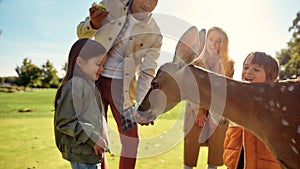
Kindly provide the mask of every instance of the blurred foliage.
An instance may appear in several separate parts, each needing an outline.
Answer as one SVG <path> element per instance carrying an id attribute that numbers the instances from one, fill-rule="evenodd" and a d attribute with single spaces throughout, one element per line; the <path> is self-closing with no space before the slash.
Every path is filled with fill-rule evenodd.
<path id="1" fill-rule="evenodd" d="M 57 74 L 58 73 L 54 66 L 53 65 L 48 59 L 47 62 L 43 65 L 42 66 L 42 87 L 48 88 L 51 87 L 57 87 L 59 83 L 59 78 Z"/>
<path id="2" fill-rule="evenodd" d="M 17 68 L 15 69 L 18 75 L 18 77 L 17 82 L 16 80 L 17 85 L 27 87 L 36 87 L 41 85 L 41 79 L 42 71 L 39 67 L 32 63 L 32 61 L 27 58 L 26 57 L 23 61 L 23 65 L 15 67 Z"/>
<path id="3" fill-rule="evenodd" d="M 28 87 L 38 87 L 47 88 L 52 87 L 50 88 L 55 88 L 58 86 L 59 82 L 59 78 L 57 74 L 57 71 L 53 65 L 48 59 L 45 64 L 43 64 L 41 68 L 36 65 L 32 63 L 32 61 L 27 58 L 25 58 L 22 65 L 21 66 L 17 66 L 15 70 L 17 71 L 18 76 L 16 79 L 15 84 L 19 86 L 24 86 L 25 90 Z"/>
<path id="4" fill-rule="evenodd" d="M 300 75 L 300 10 L 297 14 L 295 19 L 294 19 L 291 27 L 289 27 L 289 32 L 292 32 L 292 37 L 290 41 L 286 44 L 288 45 L 286 49 L 282 49 L 281 51 L 276 54 L 277 59 L 278 59 L 280 64 L 281 70 L 279 74 L 279 77 L 281 80 L 286 79 L 290 79 L 295 78 Z"/>

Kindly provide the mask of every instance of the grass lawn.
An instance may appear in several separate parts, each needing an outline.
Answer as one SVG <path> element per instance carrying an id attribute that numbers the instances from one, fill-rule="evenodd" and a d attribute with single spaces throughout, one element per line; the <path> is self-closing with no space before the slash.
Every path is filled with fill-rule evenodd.
<path id="1" fill-rule="evenodd" d="M 52 105 L 54 96 L 56 90 L 51 89 L 43 90 L 34 89 L 26 92 L 8 93 L 0 93 L 0 143 L 0 169 L 31 169 L 35 168 L 46 169 L 65 169 L 70 168 L 69 163 L 61 158 L 60 153 L 55 145 L 53 130 L 53 109 Z M 154 126 L 141 126 L 139 129 L 141 140 L 140 138 L 139 156 L 136 169 L 168 169 L 183 168 L 183 150 L 182 137 L 183 133 L 182 128 L 182 114 L 176 112 L 180 112 L 181 106 L 179 105 L 170 112 L 162 116 L 156 121 Z M 111 150 L 117 155 L 113 156 L 107 154 L 107 160 L 110 169 L 117 169 L 119 158 L 118 156 L 120 147 L 114 119 L 109 115 L 108 120 L 110 128 Z M 202 147 L 201 149 L 197 168 L 202 169 L 206 168 L 207 152 L 207 147 Z M 18 112 L 19 109 L 28 109 L 33 112 Z M 220 169 L 226 169 L 223 165 Z"/>

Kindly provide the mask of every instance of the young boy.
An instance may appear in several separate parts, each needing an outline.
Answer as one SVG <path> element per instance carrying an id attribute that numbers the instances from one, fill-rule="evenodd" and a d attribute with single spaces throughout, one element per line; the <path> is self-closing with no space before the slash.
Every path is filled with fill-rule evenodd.
<path id="1" fill-rule="evenodd" d="M 266 168 L 279 169 L 281 168 L 268 148 L 264 144 L 261 140 L 260 140 L 254 135 L 245 129 L 239 126 L 231 124 L 227 131 L 225 140 L 224 145 L 224 152 L 223 156 L 224 162 L 228 169 L 252 169 L 254 168 L 259 169 Z M 279 69 L 278 63 L 274 58 L 267 54 L 262 52 L 251 52 L 245 59 L 243 64 L 242 77 L 242 81 L 257 82 L 272 82 L 276 80 L 278 75 Z"/>

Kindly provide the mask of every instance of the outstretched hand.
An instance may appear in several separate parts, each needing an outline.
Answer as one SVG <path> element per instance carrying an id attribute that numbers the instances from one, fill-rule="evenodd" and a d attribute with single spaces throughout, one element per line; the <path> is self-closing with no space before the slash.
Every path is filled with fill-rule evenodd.
<path id="1" fill-rule="evenodd" d="M 102 23 L 108 15 L 109 12 L 105 11 L 107 10 L 102 10 L 98 8 L 95 6 L 94 6 L 89 9 L 89 10 L 91 21 L 91 25 L 92 23 L 93 28 L 97 29 L 100 28 Z"/>
<path id="2" fill-rule="evenodd" d="M 149 124 L 154 125 L 154 121 L 153 120 L 149 120 L 144 116 L 143 116 L 137 111 L 135 111 L 134 114 L 134 118 L 136 122 L 143 126 L 144 125 L 148 126 Z"/>

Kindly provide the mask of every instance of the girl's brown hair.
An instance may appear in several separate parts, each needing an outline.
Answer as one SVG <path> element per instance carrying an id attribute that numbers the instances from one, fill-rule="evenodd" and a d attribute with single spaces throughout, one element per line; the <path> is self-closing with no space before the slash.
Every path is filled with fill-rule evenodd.
<path id="1" fill-rule="evenodd" d="M 266 80 L 270 82 L 274 81 L 277 79 L 279 71 L 279 65 L 276 59 L 269 55 L 263 52 L 250 52 L 252 53 L 248 54 L 243 63 L 243 66 L 248 57 L 253 56 L 251 63 L 251 64 L 255 64 L 263 66 L 264 69 L 266 73 Z"/>
<path id="2" fill-rule="evenodd" d="M 104 47 L 99 43 L 93 40 L 86 38 L 81 38 L 76 41 L 71 48 L 70 52 L 69 52 L 67 68 L 66 74 L 61 83 L 58 89 L 55 97 L 54 104 L 55 110 L 57 106 L 57 101 L 61 94 L 61 90 L 64 84 L 74 76 L 79 74 L 79 77 L 82 73 L 80 69 L 76 68 L 76 61 L 79 56 L 84 59 L 87 60 L 94 57 L 101 55 L 105 55 L 106 51 Z"/>

